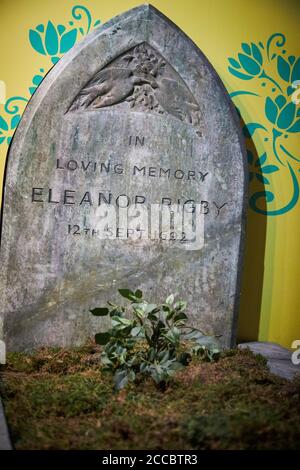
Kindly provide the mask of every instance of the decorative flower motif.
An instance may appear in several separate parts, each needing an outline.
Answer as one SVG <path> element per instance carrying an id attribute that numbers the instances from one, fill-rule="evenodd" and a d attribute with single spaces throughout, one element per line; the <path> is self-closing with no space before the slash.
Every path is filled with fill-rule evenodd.
<path id="1" fill-rule="evenodd" d="M 66 53 L 70 48 L 74 46 L 77 38 L 77 31 L 76 27 L 66 32 L 66 27 L 62 25 L 57 25 L 56 28 L 50 20 L 48 23 L 46 29 L 43 24 L 38 25 L 35 29 L 31 29 L 29 32 L 29 37 L 30 43 L 35 50 L 39 53 L 43 55 L 47 55 L 51 56 L 51 60 L 54 65 L 57 62 L 62 54 Z"/>
<path id="2" fill-rule="evenodd" d="M 299 170 L 294 170 L 295 162 L 300 162 L 300 157 L 294 155 L 290 149 L 285 148 L 282 138 L 300 132 L 300 110 L 295 107 L 299 104 L 297 99 L 293 98 L 296 86 L 300 80 L 300 59 L 293 56 L 283 57 L 286 51 L 283 47 L 287 41 L 283 33 L 274 33 L 267 39 L 266 43 L 259 42 L 255 45 L 242 44 L 242 50 L 237 59 L 229 58 L 229 72 L 240 79 L 248 81 L 255 77 L 261 80 L 261 90 L 268 90 L 263 101 L 257 101 L 257 106 L 263 102 L 266 120 L 272 124 L 271 128 L 263 123 L 242 121 L 243 131 L 248 144 L 252 139 L 251 148 L 256 139 L 259 132 L 259 139 L 264 131 L 263 140 L 266 144 L 266 152 L 254 162 L 254 157 L 249 149 L 248 154 L 248 159 L 251 166 L 250 173 L 250 180 L 256 179 L 266 186 L 270 183 L 265 175 L 282 169 L 290 175 L 291 195 L 287 203 L 281 204 L 278 200 L 275 209 L 268 206 L 276 200 L 276 194 L 269 189 L 256 191 L 249 197 L 249 205 L 256 212 L 264 215 L 273 216 L 282 215 L 293 209 L 299 200 L 300 192 L 298 180 Z M 261 97 L 257 90 L 250 90 L 240 89 L 234 91 L 229 95 L 233 98 L 244 96 Z M 267 153 L 278 161 L 280 165 L 265 165 Z M 270 92 L 275 93 L 280 94 L 274 98 L 269 97 Z M 245 111 L 249 109 L 247 104 Z M 267 83 L 271 86 L 266 87 Z"/>
<path id="3" fill-rule="evenodd" d="M 88 9 L 84 6 L 77 5 L 72 8 L 72 17 L 77 21 L 85 20 L 86 27 L 84 29 L 82 26 L 74 27 L 74 21 L 69 21 L 69 25 L 73 28 L 68 30 L 64 25 L 55 25 L 49 20 L 46 27 L 42 24 L 38 25 L 36 28 L 29 31 L 29 39 L 32 46 L 37 52 L 43 55 L 50 56 L 53 64 L 57 62 L 62 54 L 66 53 L 76 43 L 78 31 L 83 36 L 89 32 L 92 26 L 96 27 L 100 24 L 100 20 L 92 21 L 92 16 Z M 20 105 L 15 102 L 27 103 L 29 98 L 21 96 L 13 96 L 5 102 L 4 110 L 9 117 L 5 119 L 0 115 L 0 144 L 5 143 L 10 144 L 12 136 L 20 120 L 22 112 Z M 31 95 L 34 93 L 44 77 L 39 73 L 32 78 L 32 85 L 28 88 Z M 38 71 L 44 74 L 45 70 L 42 68 Z"/>
<path id="4" fill-rule="evenodd" d="M 0 118 L 0 144 L 4 143 L 6 141 L 8 145 L 10 144 L 14 131 L 16 128 L 20 120 L 21 116 L 18 114 L 12 117 L 10 121 L 10 125 L 1 115 Z"/>
<path id="5" fill-rule="evenodd" d="M 248 162 L 250 166 L 249 177 L 249 181 L 253 181 L 254 177 L 261 183 L 266 185 L 271 183 L 269 181 L 265 175 L 268 174 L 273 173 L 279 170 L 278 166 L 272 165 L 265 165 L 267 158 L 267 154 L 265 153 L 258 158 L 254 161 L 254 157 L 252 152 L 249 149 L 247 152 Z"/>
<path id="6" fill-rule="evenodd" d="M 72 29 L 67 30 L 65 26 L 60 24 L 56 26 L 49 20 L 46 27 L 42 24 L 38 25 L 35 29 L 30 29 L 29 34 L 29 40 L 32 47 L 40 54 L 50 56 L 53 64 L 55 64 L 60 58 L 60 57 L 73 47 L 77 39 L 78 30 L 83 35 L 87 34 L 90 30 L 92 23 L 92 18 L 88 9 L 83 6 L 77 5 L 72 8 L 72 17 L 76 20 L 82 20 L 84 14 L 87 24 L 86 31 L 84 31 L 83 27 L 74 27 L 74 21 L 69 21 L 69 25 Z M 93 25 L 94 28 L 100 24 L 100 20 L 96 20 Z"/>
<path id="7" fill-rule="evenodd" d="M 262 66 L 263 60 L 262 55 L 258 47 L 253 43 L 251 43 L 251 46 L 245 43 L 241 45 L 243 52 L 238 54 L 239 61 L 233 58 L 229 58 L 228 60 L 231 66 L 228 67 L 228 70 L 235 76 L 244 80 L 249 80 L 255 77 L 260 75 L 262 71 Z"/>
<path id="8" fill-rule="evenodd" d="M 285 81 L 289 83 L 292 83 L 297 80 L 300 80 L 300 57 L 296 60 L 295 56 L 289 56 L 287 61 L 282 56 L 278 56 L 277 63 L 277 68 L 279 76 Z"/>
<path id="9" fill-rule="evenodd" d="M 29 91 L 31 95 L 35 92 L 37 88 L 42 81 L 44 77 L 43 76 L 43 75 L 38 74 L 34 76 L 32 80 L 32 86 L 29 87 Z M 44 73 L 44 68 L 43 70 L 41 67 L 40 72 Z"/>
<path id="10" fill-rule="evenodd" d="M 284 131 L 289 133 L 293 133 L 300 132 L 300 108 L 297 110 L 295 103 L 291 101 L 287 102 L 286 97 L 282 95 L 278 95 L 274 101 L 269 97 L 266 98 L 265 107 L 265 113 L 268 120 L 275 126 L 279 129 L 279 132 Z"/>

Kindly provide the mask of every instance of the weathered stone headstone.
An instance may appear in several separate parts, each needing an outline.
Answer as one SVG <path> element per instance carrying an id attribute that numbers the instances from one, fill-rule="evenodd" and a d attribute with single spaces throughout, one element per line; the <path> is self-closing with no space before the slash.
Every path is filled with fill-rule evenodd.
<path id="1" fill-rule="evenodd" d="M 3 205 L 0 293 L 3 336 L 9 349 L 24 349 L 43 344 L 52 345 L 80 344 L 99 327 L 99 320 L 88 313 L 90 309 L 118 297 L 117 288 L 140 288 L 148 299 L 155 301 L 163 300 L 171 292 L 188 301 L 188 312 L 193 324 L 210 333 L 222 334 L 222 343 L 228 347 L 234 341 L 239 289 L 245 206 L 245 160 L 237 116 L 219 79 L 209 62 L 186 35 L 152 6 L 141 6 L 115 18 L 91 33 L 60 60 L 46 77 L 31 100 L 14 137 L 8 158 Z M 99 237 L 99 227 L 104 216 L 103 207 L 123 209 L 130 205 L 141 212 L 152 204 L 189 206 L 204 216 L 204 247 L 190 245 L 185 249 L 185 233 L 176 234 L 177 243 L 166 242 L 161 227 L 152 239 L 143 229 L 129 230 L 123 227 L 121 215 L 111 218 L 112 226 L 106 226 L 108 238 Z"/>

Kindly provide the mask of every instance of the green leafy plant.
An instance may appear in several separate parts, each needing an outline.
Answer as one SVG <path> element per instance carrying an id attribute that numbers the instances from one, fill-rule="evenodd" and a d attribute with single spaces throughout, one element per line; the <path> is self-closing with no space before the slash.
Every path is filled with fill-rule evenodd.
<path id="1" fill-rule="evenodd" d="M 143 299 L 142 291 L 138 290 L 134 292 L 128 289 L 120 289 L 119 294 L 131 302 L 129 307 L 121 306 L 108 302 L 108 307 L 92 309 L 91 313 L 96 316 L 110 316 L 111 322 L 111 328 L 107 331 L 96 334 L 95 339 L 96 343 L 103 346 L 103 351 L 101 355 L 101 361 L 105 368 L 113 372 L 116 388 L 121 389 L 129 382 L 135 381 L 137 374 L 151 376 L 155 382 L 161 386 L 165 385 L 174 372 L 188 365 L 193 355 L 197 355 L 210 362 L 219 356 L 219 346 L 216 336 L 208 336 L 198 329 L 186 325 L 187 317 L 185 311 L 187 304 L 180 300 L 175 302 L 174 295 L 170 295 L 163 304 L 152 304 Z"/>

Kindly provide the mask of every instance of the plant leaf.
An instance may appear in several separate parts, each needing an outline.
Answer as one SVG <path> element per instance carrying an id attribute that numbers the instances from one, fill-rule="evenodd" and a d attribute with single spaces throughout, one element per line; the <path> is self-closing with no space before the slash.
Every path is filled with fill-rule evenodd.
<path id="1" fill-rule="evenodd" d="M 134 292 L 128 289 L 119 289 L 118 291 L 122 297 L 123 297 L 129 300 L 136 300 L 136 298 Z"/>
<path id="2" fill-rule="evenodd" d="M 187 319 L 187 315 L 183 312 L 179 312 L 174 316 L 174 320 L 175 322 L 185 320 Z"/>
<path id="3" fill-rule="evenodd" d="M 109 309 L 107 308 L 93 308 L 95 309 L 91 309 L 90 312 L 95 316 L 104 316 L 108 315 L 109 311 Z"/>
<path id="4" fill-rule="evenodd" d="M 173 304 L 174 300 L 174 295 L 172 294 L 168 296 L 166 300 L 166 304 L 170 304 L 169 305 Z"/>
<path id="5" fill-rule="evenodd" d="M 111 336 L 109 332 L 106 332 L 102 333 L 97 333 L 95 336 L 95 340 L 96 344 L 103 345 L 107 344 L 110 339 Z"/>
<path id="6" fill-rule="evenodd" d="M 178 310 L 185 310 L 187 307 L 187 302 L 185 301 L 180 300 L 178 301 L 174 304 L 174 308 Z"/>
<path id="7" fill-rule="evenodd" d="M 134 337 L 139 336 L 143 329 L 141 326 L 138 326 L 134 327 L 131 331 L 131 335 Z"/>
<path id="8" fill-rule="evenodd" d="M 125 386 L 128 382 L 129 376 L 128 378 L 128 373 L 126 370 L 122 369 L 118 369 L 115 373 L 114 378 L 115 385 L 117 389 L 118 390 L 119 390 L 125 387 Z"/>
<path id="9" fill-rule="evenodd" d="M 136 290 L 134 294 L 136 298 L 137 298 L 141 299 L 143 295 L 142 291 L 138 289 L 139 290 Z"/>

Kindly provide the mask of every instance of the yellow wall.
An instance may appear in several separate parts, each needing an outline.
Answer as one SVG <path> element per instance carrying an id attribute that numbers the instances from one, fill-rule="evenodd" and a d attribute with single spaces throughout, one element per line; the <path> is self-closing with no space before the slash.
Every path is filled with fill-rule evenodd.
<path id="1" fill-rule="evenodd" d="M 295 199 L 291 206 L 284 209 L 294 197 L 299 183 L 300 153 L 300 132 L 285 131 L 276 141 L 277 150 L 273 150 L 272 128 L 278 126 L 269 121 L 264 107 L 268 96 L 274 99 L 280 93 L 269 79 L 274 79 L 289 103 L 293 97 L 287 94 L 288 82 L 278 75 L 278 56 L 286 60 L 290 56 L 300 57 L 300 46 L 298 38 L 300 13 L 300 4 L 299 0 L 178 0 L 151 0 L 153 4 L 187 33 L 207 56 L 221 77 L 230 94 L 240 89 L 254 94 L 237 95 L 233 99 L 235 104 L 240 110 L 244 124 L 257 123 L 265 128 L 257 128 L 251 138 L 246 140 L 255 160 L 266 152 L 268 159 L 259 166 L 252 165 L 252 170 L 262 176 L 254 177 L 249 190 L 250 198 L 264 189 L 273 193 L 275 200 L 267 202 L 262 197 L 256 204 L 259 210 L 267 211 L 266 215 L 259 214 L 253 207 L 249 209 L 247 237 L 239 327 L 239 339 L 255 339 L 275 341 L 287 346 L 300 337 L 300 289 L 298 285 L 300 274 L 300 200 Z M 6 98 L 18 96 L 24 99 L 10 104 L 8 112 L 14 104 L 19 103 L 21 109 L 10 115 L 0 103 L 0 115 L 10 126 L 12 117 L 21 114 L 30 95 L 29 87 L 33 87 L 32 78 L 38 83 L 38 75 L 43 76 L 52 65 L 49 53 L 43 55 L 37 51 L 29 41 L 29 30 L 41 24 L 47 26 L 49 19 L 55 26 L 61 24 L 67 27 L 66 31 L 77 27 L 77 41 L 82 37 L 79 27 L 86 33 L 87 25 L 84 14 L 81 19 L 72 19 L 72 8 L 76 5 L 86 6 L 92 16 L 92 25 L 98 18 L 103 23 L 115 15 L 139 5 L 139 1 L 123 0 L 63 0 L 0 0 L 0 41 L 1 45 L 0 78 L 6 85 Z M 237 58 L 242 51 L 241 43 L 254 44 L 258 47 L 263 57 L 261 69 L 265 70 L 269 78 L 265 80 L 257 74 L 248 80 L 235 77 L 228 69 L 228 57 Z M 7 139 L 14 131 L 6 129 L 0 117 L 0 180 L 1 184 L 8 143 Z M 267 41 L 275 33 L 283 33 L 286 41 L 284 45 L 275 45 L 279 37 L 271 41 L 268 60 L 266 52 Z M 257 180 L 263 176 L 269 180 L 265 186 Z M 242 66 L 238 71 L 247 74 Z M 288 151 L 289 155 L 282 150 L 281 145 Z M 258 45 L 261 40 L 264 50 Z M 277 57 L 270 58 L 275 52 Z"/>

